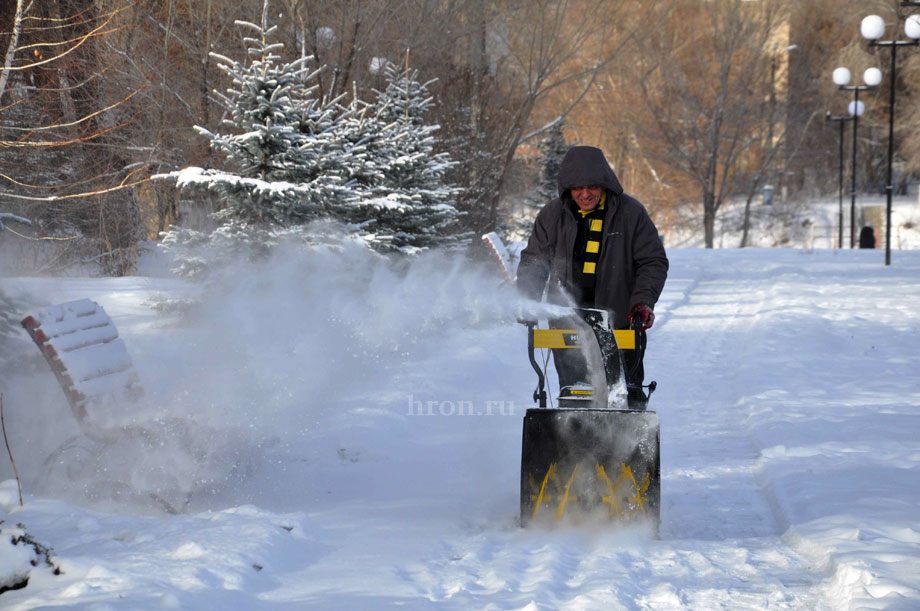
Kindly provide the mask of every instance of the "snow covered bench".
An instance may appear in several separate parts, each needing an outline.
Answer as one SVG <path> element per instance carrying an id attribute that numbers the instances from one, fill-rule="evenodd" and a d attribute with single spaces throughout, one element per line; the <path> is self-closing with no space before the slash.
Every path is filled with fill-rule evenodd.
<path id="1" fill-rule="evenodd" d="M 41 351 L 61 385 L 75 415 L 81 426 L 89 425 L 93 428 L 119 425 L 118 413 L 143 395 L 139 379 L 124 343 L 118 336 L 118 331 L 101 306 L 89 299 L 81 299 L 44 308 L 30 314 L 22 320 L 22 324 Z"/>

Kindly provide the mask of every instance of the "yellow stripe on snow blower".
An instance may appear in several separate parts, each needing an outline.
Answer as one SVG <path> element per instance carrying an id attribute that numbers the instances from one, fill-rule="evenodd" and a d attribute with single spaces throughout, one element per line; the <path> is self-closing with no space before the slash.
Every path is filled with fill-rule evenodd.
<path id="1" fill-rule="evenodd" d="M 576 348 L 582 345 L 579 331 L 572 329 L 533 329 L 534 349 L 559 349 Z M 615 330 L 613 332 L 618 350 L 634 350 L 636 345 L 636 332 L 632 330 Z"/>

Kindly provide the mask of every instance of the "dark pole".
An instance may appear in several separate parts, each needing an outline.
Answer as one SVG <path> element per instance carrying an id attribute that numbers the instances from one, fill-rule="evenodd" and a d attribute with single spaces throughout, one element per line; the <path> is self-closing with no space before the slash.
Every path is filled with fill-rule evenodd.
<path id="1" fill-rule="evenodd" d="M 874 40 L 869 42 L 869 46 L 886 47 L 891 47 L 891 72 L 889 76 L 889 128 L 886 191 L 886 229 L 885 266 L 890 265 L 891 259 L 890 243 L 891 245 L 891 216 L 893 192 L 893 173 L 894 135 L 893 130 L 894 122 L 896 75 L 896 49 L 900 46 L 916 46 L 920 43 L 916 40 L 905 41 L 901 40 L 885 41 Z M 908 6 L 905 2 L 902 6 Z"/>
<path id="2" fill-rule="evenodd" d="M 859 106 L 859 92 L 875 89 L 875 85 L 853 86 L 840 85 L 837 89 L 854 92 L 854 99 L 852 113 L 849 118 L 853 121 L 852 154 L 852 164 L 851 171 L 852 175 L 851 194 L 850 221 L 850 248 L 855 248 L 855 215 L 856 193 L 856 161 L 857 139 L 858 116 Z"/>
<path id="3" fill-rule="evenodd" d="M 891 47 L 891 72 L 889 76 L 889 129 L 886 194 L 886 227 L 885 266 L 891 265 L 891 221 L 893 190 L 893 156 L 894 152 L 893 133 L 895 104 L 896 70 L 896 50 L 898 46 L 917 46 L 920 42 L 916 40 L 892 40 L 888 41 L 870 40 L 869 46 L 886 47 Z M 913 0 L 901 0 L 900 7 L 909 7 L 920 6 L 920 2 Z M 898 10 L 898 22 L 904 18 Z"/>
<path id="4" fill-rule="evenodd" d="M 851 196 L 850 219 L 850 247 L 852 250 L 855 246 L 855 214 L 856 192 L 856 163 L 858 114 L 859 104 L 858 100 L 860 88 L 854 86 L 854 106 L 852 115 L 853 121 L 852 155 L 851 176 Z"/>
<path id="5" fill-rule="evenodd" d="M 889 126 L 888 149 L 886 196 L 886 230 L 885 265 L 889 266 L 891 262 L 891 213 L 892 215 L 893 181 L 892 171 L 893 161 L 893 132 L 895 105 L 895 84 L 896 54 L 897 44 L 891 45 L 891 68 L 889 92 Z"/>
<path id="6" fill-rule="evenodd" d="M 843 190 L 844 161 L 844 121 L 838 121 L 840 126 L 839 143 L 839 175 L 838 179 L 839 193 L 839 233 L 838 248 L 843 248 L 844 232 Z"/>
<path id="7" fill-rule="evenodd" d="M 825 117 L 829 121 L 834 121 L 839 123 L 839 160 L 838 183 L 839 206 L 838 215 L 838 223 L 839 227 L 838 234 L 838 248 L 844 248 L 844 213 L 843 194 L 844 172 L 844 122 L 854 120 L 854 116 L 832 116 L 828 110 Z"/>

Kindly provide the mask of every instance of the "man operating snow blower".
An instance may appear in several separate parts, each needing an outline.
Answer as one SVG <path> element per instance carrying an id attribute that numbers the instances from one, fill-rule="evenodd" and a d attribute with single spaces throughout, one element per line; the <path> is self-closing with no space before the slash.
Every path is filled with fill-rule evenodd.
<path id="1" fill-rule="evenodd" d="M 538 301 L 547 290 L 547 301 L 573 307 L 571 317 L 550 321 L 551 330 L 536 329 L 537 321 L 527 321 L 529 359 L 539 379 L 534 398 L 539 407 L 526 410 L 523 427 L 520 508 L 522 525 L 568 521 L 579 523 L 643 521 L 657 534 L 660 511 L 659 427 L 657 413 L 645 410 L 655 383 L 643 390 L 645 331 L 654 325 L 653 308 L 664 286 L 669 264 L 656 229 L 643 205 L 625 193 L 600 149 L 576 145 L 565 154 L 558 177 L 559 197 L 546 205 L 537 216 L 527 247 L 522 252 L 516 280 L 523 295 Z M 534 348 L 551 348 L 560 384 L 557 407 L 547 407 L 544 370 L 534 357 Z"/>
<path id="2" fill-rule="evenodd" d="M 642 204 L 626 194 L 600 149 L 586 146 L 574 146 L 566 153 L 561 164 L 558 177 L 558 197 L 543 207 L 537 216 L 527 246 L 521 253 L 516 284 L 525 296 L 538 301 L 547 287 L 547 301 L 577 307 L 610 310 L 614 313 L 613 329 L 627 329 L 634 318 L 643 332 L 654 324 L 653 308 L 664 286 L 669 264 L 656 228 Z M 570 387 L 587 381 L 585 359 L 580 350 L 554 350 L 553 356 L 561 387 Z M 623 353 L 631 406 L 641 407 L 648 399 L 642 389 L 644 374 L 638 349 Z M 606 366 L 619 371 L 619 362 L 617 358 Z M 566 321 L 552 321 L 553 326 L 571 327 Z"/>

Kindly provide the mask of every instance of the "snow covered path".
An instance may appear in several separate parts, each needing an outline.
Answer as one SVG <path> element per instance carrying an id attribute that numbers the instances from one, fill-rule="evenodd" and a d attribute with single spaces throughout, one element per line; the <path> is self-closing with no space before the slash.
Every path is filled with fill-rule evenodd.
<path id="1" fill-rule="evenodd" d="M 825 574 L 781 541 L 788 524 L 760 471 L 758 446 L 748 426 L 748 413 L 741 406 L 738 394 L 746 391 L 749 378 L 739 373 L 739 366 L 775 360 L 774 350 L 787 350 L 763 339 L 772 329 L 764 318 L 764 305 L 773 289 L 769 284 L 744 272 L 714 273 L 705 264 L 691 269 L 686 278 L 679 263 L 674 268 L 674 288 L 685 287 L 664 297 L 678 300 L 664 304 L 655 340 L 660 349 L 650 362 L 662 361 L 661 370 L 678 371 L 675 381 L 669 376 L 655 402 L 662 407 L 662 456 L 663 484 L 671 493 L 664 497 L 661 537 L 683 551 L 682 568 L 689 574 L 706 574 L 706 578 L 675 585 L 674 601 L 701 609 L 714 602 L 726 608 L 832 608 L 820 590 Z M 784 379 L 778 370 L 772 382 Z M 718 591 L 716 600 L 706 600 Z M 699 547 L 706 540 L 705 551 Z"/>
<path id="2" fill-rule="evenodd" d="M 919 421 L 920 402 L 914 345 L 920 325 L 916 259 L 896 270 L 879 268 L 877 258 L 853 254 L 786 252 L 780 257 L 727 260 L 715 253 L 695 252 L 690 260 L 677 259 L 657 340 L 664 350 L 651 357 L 680 374 L 677 383 L 664 386 L 656 404 L 675 406 L 662 414 L 663 485 L 671 492 L 664 505 L 662 538 L 717 538 L 744 550 L 767 550 L 753 566 L 766 597 L 751 607 L 846 608 L 850 606 L 912 608 L 920 604 L 916 538 L 920 522 L 909 508 L 917 506 L 917 446 L 910 440 Z M 794 597 L 766 598 L 771 589 Z M 878 519 L 884 513 L 894 518 L 895 524 Z M 729 571 L 727 576 L 743 579 L 742 573 Z M 892 556 L 879 552 L 891 545 Z M 681 279 L 685 264 L 692 272 Z"/>
<path id="3" fill-rule="evenodd" d="M 253 478 L 196 499 L 187 515 L 164 517 L 98 513 L 36 493 L 21 510 L 12 503 L 9 485 L 0 490 L 0 520 L 24 523 L 35 538 L 53 547 L 65 575 L 35 570 L 29 588 L 1 595 L 0 605 L 19 610 L 43 605 L 112 608 L 372 608 L 398 604 L 413 608 L 559 609 L 917 609 L 920 605 L 920 450 L 915 438 L 920 426 L 920 253 L 897 252 L 892 268 L 884 268 L 879 253 L 781 250 L 710 251 L 674 250 L 669 283 L 656 311 L 645 371 L 660 384 L 652 400 L 662 426 L 662 520 L 660 540 L 625 532 L 520 530 L 516 523 L 521 420 L 535 381 L 526 359 L 523 329 L 504 318 L 494 298 L 482 297 L 480 280 L 464 283 L 461 272 L 364 283 L 365 306 L 352 301 L 334 313 L 348 324 L 289 330 L 285 341 L 321 341 L 324 361 L 291 364 L 274 337 L 262 341 L 243 324 L 227 325 L 231 316 L 261 316 L 258 300 L 230 308 L 210 331 L 159 326 L 137 305 L 156 288 L 145 281 L 84 280 L 81 287 L 22 280 L 19 286 L 61 302 L 87 290 L 109 310 L 151 387 L 165 397 L 180 391 L 164 382 L 186 371 L 192 396 L 205 395 L 210 406 L 237 403 L 218 416 L 237 426 L 256 409 L 256 428 L 271 443 Z M 279 305 L 281 296 L 312 306 L 309 295 L 259 285 L 273 320 L 298 321 Z M 189 346 L 209 345 L 220 332 L 251 347 L 246 355 L 188 351 Z M 24 395 L 4 376 L 8 410 Z M 40 394 L 47 414 L 59 408 L 51 392 Z M 354 298 L 352 286 L 323 299 Z M 20 375 L 30 393 L 39 381 Z M 428 304 L 427 315 L 407 304 Z"/>

